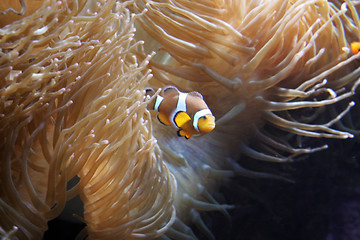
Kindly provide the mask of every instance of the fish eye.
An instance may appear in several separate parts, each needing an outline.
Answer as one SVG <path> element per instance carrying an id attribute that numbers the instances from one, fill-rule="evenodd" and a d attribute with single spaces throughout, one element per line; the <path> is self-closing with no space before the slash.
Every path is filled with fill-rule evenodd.
<path id="1" fill-rule="evenodd" d="M 203 119 L 207 119 L 207 117 L 205 116 L 200 117 Z"/>

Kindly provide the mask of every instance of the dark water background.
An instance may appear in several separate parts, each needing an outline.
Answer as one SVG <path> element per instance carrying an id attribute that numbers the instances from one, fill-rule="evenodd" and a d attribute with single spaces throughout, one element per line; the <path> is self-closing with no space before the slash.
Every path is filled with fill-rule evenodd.
<path id="1" fill-rule="evenodd" d="M 236 208 L 229 210 L 230 218 L 218 212 L 211 212 L 202 214 L 203 219 L 212 231 L 216 239 L 241 240 L 360 240 L 360 144 L 358 139 L 351 140 L 325 140 L 329 145 L 329 149 L 309 155 L 293 163 L 276 164 L 259 162 L 249 159 L 240 160 L 242 166 L 281 175 L 295 181 L 291 183 L 272 179 L 251 179 L 238 177 L 226 183 L 215 195 L 219 202 L 234 204 Z M 85 225 L 66 222 L 56 218 L 48 223 L 49 229 L 45 234 L 44 239 L 74 239 L 78 233 Z M 199 239 L 207 239 L 202 233 L 194 229 Z"/>

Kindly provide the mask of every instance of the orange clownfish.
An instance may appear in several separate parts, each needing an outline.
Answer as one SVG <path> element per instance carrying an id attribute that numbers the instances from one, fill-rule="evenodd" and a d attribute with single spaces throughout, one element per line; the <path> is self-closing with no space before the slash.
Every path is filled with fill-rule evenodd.
<path id="1" fill-rule="evenodd" d="M 187 139 L 191 138 L 194 134 L 209 133 L 215 128 L 215 118 L 208 107 L 200 93 L 196 92 L 185 93 L 181 92 L 176 88 L 172 86 L 168 86 L 162 91 L 162 96 L 158 95 L 154 99 L 148 106 L 148 109 L 158 111 L 157 119 L 163 124 L 168 126 L 172 125 L 180 129 L 177 131 L 178 137 L 184 137 Z M 146 94 L 151 96 L 156 92 L 152 89 L 146 89 Z"/>
<path id="2" fill-rule="evenodd" d="M 360 49 L 360 42 L 352 42 L 350 45 L 352 53 L 355 54 L 359 53 Z"/>

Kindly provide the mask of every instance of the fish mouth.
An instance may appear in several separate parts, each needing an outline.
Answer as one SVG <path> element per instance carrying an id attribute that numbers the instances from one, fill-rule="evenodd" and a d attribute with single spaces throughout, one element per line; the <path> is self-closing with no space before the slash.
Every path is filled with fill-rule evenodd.
<path id="1" fill-rule="evenodd" d="M 207 133 L 211 132 L 215 127 L 215 124 L 208 124 L 203 130 L 202 128 L 202 132 Z"/>

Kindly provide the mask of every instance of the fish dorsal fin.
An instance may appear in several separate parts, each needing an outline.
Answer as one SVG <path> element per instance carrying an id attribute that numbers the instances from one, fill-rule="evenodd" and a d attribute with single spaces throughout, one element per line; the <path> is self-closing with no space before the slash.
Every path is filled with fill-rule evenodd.
<path id="1" fill-rule="evenodd" d="M 185 112 L 181 111 L 177 113 L 176 113 L 174 117 L 174 121 L 175 125 L 179 128 L 182 128 L 188 121 L 192 121 L 191 120 L 190 116 Z"/>
<path id="2" fill-rule="evenodd" d="M 168 95 L 166 94 L 174 93 L 174 92 L 178 93 L 179 91 L 176 87 L 172 86 L 168 86 L 164 88 L 163 92 L 163 96 Z"/>
<path id="3" fill-rule="evenodd" d="M 203 96 L 198 92 L 195 91 L 188 93 L 189 95 L 200 98 L 201 99 L 203 99 Z"/>

